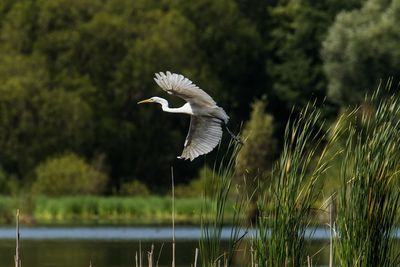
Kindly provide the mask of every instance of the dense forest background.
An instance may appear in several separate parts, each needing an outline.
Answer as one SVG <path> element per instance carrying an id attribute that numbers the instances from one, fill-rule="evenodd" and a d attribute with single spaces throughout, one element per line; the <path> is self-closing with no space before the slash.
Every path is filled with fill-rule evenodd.
<path id="1" fill-rule="evenodd" d="M 309 101 L 317 101 L 327 119 L 333 121 L 342 108 L 361 101 L 365 92 L 376 88 L 380 81 L 393 76 L 395 84 L 400 73 L 400 0 L 268 0 L 198 0 L 194 1 L 174 0 L 0 0 L 0 193 L 8 193 L 27 189 L 56 194 L 58 189 L 64 193 L 101 193 L 110 194 L 125 191 L 143 190 L 141 183 L 155 192 L 164 193 L 170 182 L 170 167 L 174 166 L 177 183 L 186 183 L 199 176 L 204 165 L 212 166 L 217 153 L 221 154 L 229 138 L 226 134 L 220 150 L 192 162 L 176 160 L 182 149 L 189 122 L 189 117 L 162 113 L 158 106 L 137 106 L 136 101 L 156 95 L 168 98 L 173 105 L 182 105 L 181 99 L 170 98 L 159 89 L 153 80 L 154 73 L 167 70 L 183 74 L 211 95 L 231 115 L 230 128 L 238 132 L 244 122 L 244 134 L 248 139 L 244 168 L 258 170 L 263 167 L 269 168 L 282 143 L 283 129 L 290 114 L 300 109 Z"/>

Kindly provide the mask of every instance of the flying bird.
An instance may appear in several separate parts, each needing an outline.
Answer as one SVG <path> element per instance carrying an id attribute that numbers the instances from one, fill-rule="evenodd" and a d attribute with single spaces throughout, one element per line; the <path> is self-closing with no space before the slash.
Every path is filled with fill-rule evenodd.
<path id="1" fill-rule="evenodd" d="M 163 111 L 171 113 L 181 113 L 190 115 L 191 117 L 189 130 L 184 143 L 184 148 L 182 154 L 178 158 L 192 160 L 199 156 L 211 152 L 219 143 L 222 137 L 222 126 L 225 126 L 229 134 L 236 140 L 238 140 L 225 125 L 229 122 L 229 117 L 223 109 L 217 105 L 215 101 L 204 91 L 197 86 L 190 80 L 179 74 L 171 73 L 168 70 L 166 73 L 160 72 L 155 74 L 154 80 L 162 89 L 168 93 L 179 97 L 187 101 L 182 107 L 176 108 L 170 108 L 167 100 L 159 97 L 153 97 L 138 102 L 138 104 L 147 103 L 156 103 L 160 104 Z"/>

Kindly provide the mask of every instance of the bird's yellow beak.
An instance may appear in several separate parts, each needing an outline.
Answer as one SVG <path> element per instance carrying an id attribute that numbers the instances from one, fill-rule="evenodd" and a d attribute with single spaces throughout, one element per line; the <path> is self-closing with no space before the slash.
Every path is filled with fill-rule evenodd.
<path id="1" fill-rule="evenodd" d="M 137 102 L 137 104 L 150 103 L 154 102 L 153 101 L 152 99 L 147 99 Z"/>

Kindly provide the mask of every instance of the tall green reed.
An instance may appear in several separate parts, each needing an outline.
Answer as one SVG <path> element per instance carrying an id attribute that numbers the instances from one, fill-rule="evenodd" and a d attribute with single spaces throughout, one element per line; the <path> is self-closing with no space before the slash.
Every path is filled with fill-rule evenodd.
<path id="1" fill-rule="evenodd" d="M 399 207 L 399 199 L 400 193 L 398 187 L 398 172 L 400 164 L 400 100 L 398 95 L 387 96 L 388 90 L 379 89 L 371 96 L 366 98 L 363 104 L 348 127 L 348 134 L 340 176 L 342 184 L 338 199 L 337 238 L 334 243 L 337 262 L 342 266 L 395 266 L 398 262 L 398 257 L 394 255 L 393 234 L 396 212 Z"/>
<path id="2" fill-rule="evenodd" d="M 305 254 L 305 231 L 311 222 L 312 208 L 319 194 L 317 187 L 317 181 L 328 168 L 330 160 L 335 156 L 327 153 L 332 144 L 337 140 L 342 119 L 338 120 L 328 131 L 324 131 L 325 124 L 319 111 L 312 102 L 306 106 L 296 119 L 289 121 L 286 127 L 283 150 L 279 159 L 272 171 L 272 182 L 264 191 L 263 195 L 258 202 L 259 215 L 256 225 L 256 233 L 253 239 L 253 253 L 254 265 L 261 266 L 301 266 L 307 263 L 307 258 Z M 267 207 L 272 205 L 272 211 Z"/>
<path id="3" fill-rule="evenodd" d="M 242 229 L 244 218 L 243 214 L 246 208 L 246 198 L 237 193 L 234 205 L 233 217 L 228 221 L 225 220 L 226 205 L 231 192 L 234 169 L 236 158 L 241 146 L 241 144 L 232 140 L 229 145 L 228 149 L 218 166 L 214 166 L 211 182 L 204 187 L 204 198 L 205 200 L 201 216 L 201 237 L 199 243 L 201 264 L 205 267 L 224 266 L 230 266 L 232 262 L 235 253 L 243 236 Z M 222 251 L 221 242 L 222 229 L 226 223 L 232 228 L 228 246 L 226 251 Z"/>

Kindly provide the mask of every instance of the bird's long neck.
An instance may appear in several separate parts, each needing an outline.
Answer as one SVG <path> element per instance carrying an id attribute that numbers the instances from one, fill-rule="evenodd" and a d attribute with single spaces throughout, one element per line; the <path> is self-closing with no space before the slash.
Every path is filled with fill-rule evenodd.
<path id="1" fill-rule="evenodd" d="M 193 112 L 191 107 L 189 103 L 184 104 L 182 107 L 176 108 L 170 108 L 167 100 L 163 99 L 163 101 L 158 102 L 161 104 L 163 112 L 176 113 L 182 113 L 186 114 L 193 115 Z"/>

